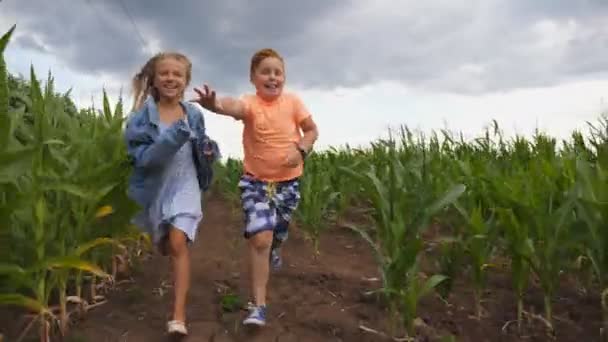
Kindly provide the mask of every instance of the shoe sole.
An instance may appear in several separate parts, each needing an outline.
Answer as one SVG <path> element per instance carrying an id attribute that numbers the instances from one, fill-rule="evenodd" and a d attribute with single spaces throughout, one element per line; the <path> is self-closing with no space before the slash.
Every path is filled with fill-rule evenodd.
<path id="1" fill-rule="evenodd" d="M 261 326 L 265 326 L 266 324 L 266 323 L 260 320 L 254 319 L 245 319 L 247 320 L 243 321 L 243 325 L 250 325 Z"/>

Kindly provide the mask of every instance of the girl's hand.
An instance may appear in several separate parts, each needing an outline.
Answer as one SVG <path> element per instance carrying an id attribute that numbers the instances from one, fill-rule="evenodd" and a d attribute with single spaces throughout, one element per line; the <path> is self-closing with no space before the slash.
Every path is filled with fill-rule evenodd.
<path id="1" fill-rule="evenodd" d="M 286 160 L 284 166 L 286 166 L 290 168 L 294 168 L 300 165 L 301 162 L 303 162 L 301 153 L 300 152 L 297 147 L 297 145 L 294 145 L 293 148 L 288 151 L 286 156 Z"/>
<path id="2" fill-rule="evenodd" d="M 210 88 L 206 83 L 203 88 L 195 87 L 194 90 L 198 95 L 193 101 L 197 102 L 204 108 L 214 112 L 222 112 L 222 107 L 220 101 L 216 97 L 215 91 Z"/>

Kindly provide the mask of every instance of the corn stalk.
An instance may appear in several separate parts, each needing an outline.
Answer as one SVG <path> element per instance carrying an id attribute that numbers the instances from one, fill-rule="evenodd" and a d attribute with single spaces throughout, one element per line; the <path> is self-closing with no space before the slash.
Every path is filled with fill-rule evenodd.
<path id="1" fill-rule="evenodd" d="M 101 267 L 113 258 L 113 250 L 105 247 L 109 245 L 124 248 L 119 240 L 132 233 L 127 222 L 137 208 L 126 196 L 125 189 L 129 168 L 121 132 L 123 119 L 120 101 L 113 114 L 105 95 L 103 116 L 91 111 L 76 111 L 67 94 L 60 95 L 55 92 L 53 79 L 50 74 L 43 89 L 32 66 L 27 94 L 22 94 L 25 105 L 17 108 L 6 105 L 13 103 L 11 93 L 6 91 L 8 82 L 6 66 L 0 52 L 0 169 L 0 215 L 1 221 L 0 236 L 10 242 L 2 245 L 3 261 L 0 267 L 3 295 L 0 299 L 0 305 L 20 306 L 38 315 L 40 341 L 47 341 L 51 338 L 54 324 L 58 321 L 61 335 L 66 335 L 68 329 L 67 288 L 74 275 L 86 274 L 106 280 L 111 276 Z M 103 220 L 98 216 L 99 207 L 115 208 Z M 12 29 L 0 41 L 1 52 L 5 51 Z M 58 302 L 59 316 L 51 309 Z"/>
<path id="2" fill-rule="evenodd" d="M 371 199 L 374 208 L 375 238 L 370 237 L 368 233 L 359 227 L 351 226 L 351 228 L 360 234 L 371 246 L 378 262 L 383 285 L 380 291 L 388 300 L 394 318 L 397 313 L 401 315 L 408 334 L 414 335 L 413 323 L 416 316 L 418 302 L 447 277 L 440 275 L 436 275 L 426 278 L 419 273 L 419 256 L 423 248 L 421 233 L 429 224 L 432 217 L 454 202 L 465 190 L 464 185 L 457 185 L 436 199 L 431 196 L 420 196 L 427 189 L 414 187 L 424 185 L 424 160 L 421 168 L 413 167 L 405 168 L 397 156 L 397 150 L 390 141 L 383 145 L 376 146 L 376 162 L 379 166 L 370 166 L 370 170 L 362 174 L 348 168 L 341 169 L 357 183 L 362 185 L 366 196 Z"/>

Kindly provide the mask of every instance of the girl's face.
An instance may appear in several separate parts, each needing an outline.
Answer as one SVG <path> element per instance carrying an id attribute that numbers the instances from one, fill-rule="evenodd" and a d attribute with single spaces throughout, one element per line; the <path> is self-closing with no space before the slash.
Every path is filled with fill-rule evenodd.
<path id="1" fill-rule="evenodd" d="M 259 65 L 255 67 L 254 72 L 251 76 L 251 80 L 256 89 L 258 94 L 263 98 L 267 100 L 272 100 L 277 98 L 281 94 L 285 80 L 284 70 L 284 66 L 281 60 L 275 57 L 267 57 L 261 61 Z"/>
<path id="2" fill-rule="evenodd" d="M 170 58 L 164 58 L 158 61 L 155 66 L 154 87 L 157 89 L 159 97 L 167 99 L 172 99 L 181 98 L 187 85 L 187 67 L 186 63 L 177 59 L 168 57 Z"/>

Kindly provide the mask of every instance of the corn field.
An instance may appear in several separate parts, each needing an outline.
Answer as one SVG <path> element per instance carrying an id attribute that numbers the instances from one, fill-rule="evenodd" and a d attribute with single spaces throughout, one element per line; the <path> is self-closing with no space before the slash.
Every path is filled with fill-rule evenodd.
<path id="1" fill-rule="evenodd" d="M 118 269 L 128 261 L 129 255 L 141 246 L 141 234 L 129 226 L 130 218 L 138 208 L 126 197 L 127 178 L 130 170 L 122 137 L 123 116 L 121 104 L 112 110 L 106 97 L 101 112 L 91 109 L 77 111 L 69 99 L 69 94 L 56 94 L 53 79 L 50 75 L 43 88 L 32 67 L 29 84 L 8 76 L 2 53 L 8 44 L 13 28 L 0 39 L 0 233 L 2 241 L 0 267 L 0 305 L 20 306 L 31 319 L 30 327 L 38 323 L 40 341 L 49 341 L 52 336 L 65 334 L 72 316 L 83 315 L 87 310 L 104 301 L 98 290 L 110 285 Z"/>
<path id="2" fill-rule="evenodd" d="M 488 272 L 507 268 L 512 280 L 512 289 L 518 297 L 517 324 L 521 328 L 525 294 L 533 281 L 541 288 L 544 298 L 544 321 L 549 337 L 553 334 L 552 304 L 558 282 L 566 274 L 576 277 L 590 290 L 600 288 L 596 303 L 603 308 L 605 330 L 608 323 L 608 181 L 608 118 L 602 117 L 597 124 L 590 124 L 587 138 L 580 132 L 574 132 L 569 140 L 560 142 L 540 132 L 530 139 L 522 137 L 505 139 L 496 123 L 477 139 L 470 141 L 446 131 L 426 137 L 412 132 L 405 127 L 388 139 L 374 142 L 366 149 L 336 148 L 315 153 L 307 160 L 301 186 L 303 199 L 297 213 L 297 221 L 316 246 L 324 229 L 344 217 L 366 212 L 369 224 L 345 224 L 368 242 L 375 254 L 383 284 L 377 291 L 386 300 L 395 318 L 412 334 L 419 300 L 434 290 L 445 298 L 457 277 L 466 277 L 475 286 L 473 302 L 478 318 L 483 319 L 483 297 Z M 238 161 L 230 160 L 218 170 L 217 184 L 234 198 L 241 165 Z M 436 249 L 437 274 L 428 277 L 420 270 L 420 260 L 428 246 Z M 439 227 L 440 235 L 426 240 L 422 236 L 432 227 Z"/>
<path id="3" fill-rule="evenodd" d="M 526 294 L 534 284 L 543 291 L 544 319 L 548 336 L 554 335 L 553 303 L 560 280 L 566 275 L 578 279 L 584 288 L 597 292 L 597 304 L 604 312 L 604 332 L 608 327 L 608 129 L 608 118 L 602 116 L 597 123 L 589 123 L 588 132 L 575 132 L 564 142 L 538 132 L 533 138 L 504 138 L 496 122 L 474 141 L 444 130 L 427 136 L 413 133 L 405 126 L 387 139 L 374 141 L 369 148 L 334 148 L 313 153 L 306 161 L 301 184 L 302 200 L 295 217 L 319 254 L 318 242 L 325 230 L 339 222 L 368 243 L 376 259 L 382 284 L 372 291 L 388 305 L 395 326 L 405 327 L 411 337 L 415 335 L 414 323 L 421 298 L 434 293 L 447 299 L 455 280 L 464 276 L 475 288 L 471 304 L 480 320 L 484 317 L 483 301 L 489 272 L 508 272 L 512 288 L 518 299 L 517 312 L 512 313 L 521 330 Z M 55 94 L 51 75 L 42 86 L 32 68 L 28 87 L 9 87 L 10 79 L 2 55 L 9 41 L 12 29 L 0 41 L 0 304 L 20 307 L 39 328 L 40 341 L 49 341 L 52 334 L 65 334 L 72 314 L 80 315 L 104 299 L 97 290 L 112 284 L 118 268 L 145 247 L 146 238 L 128 223 L 137 208 L 126 196 L 126 184 L 130 169 L 122 136 L 124 120 L 121 101 L 112 109 L 105 95 L 102 109 L 76 109 L 69 100 L 69 94 Z M 242 161 L 230 159 L 216 165 L 214 188 L 233 204 L 238 204 L 237 183 L 242 171 Z M 429 248 L 434 249 L 434 274 L 421 270 L 421 260 Z M 350 223 L 342 218 L 360 216 L 365 219 Z"/>

